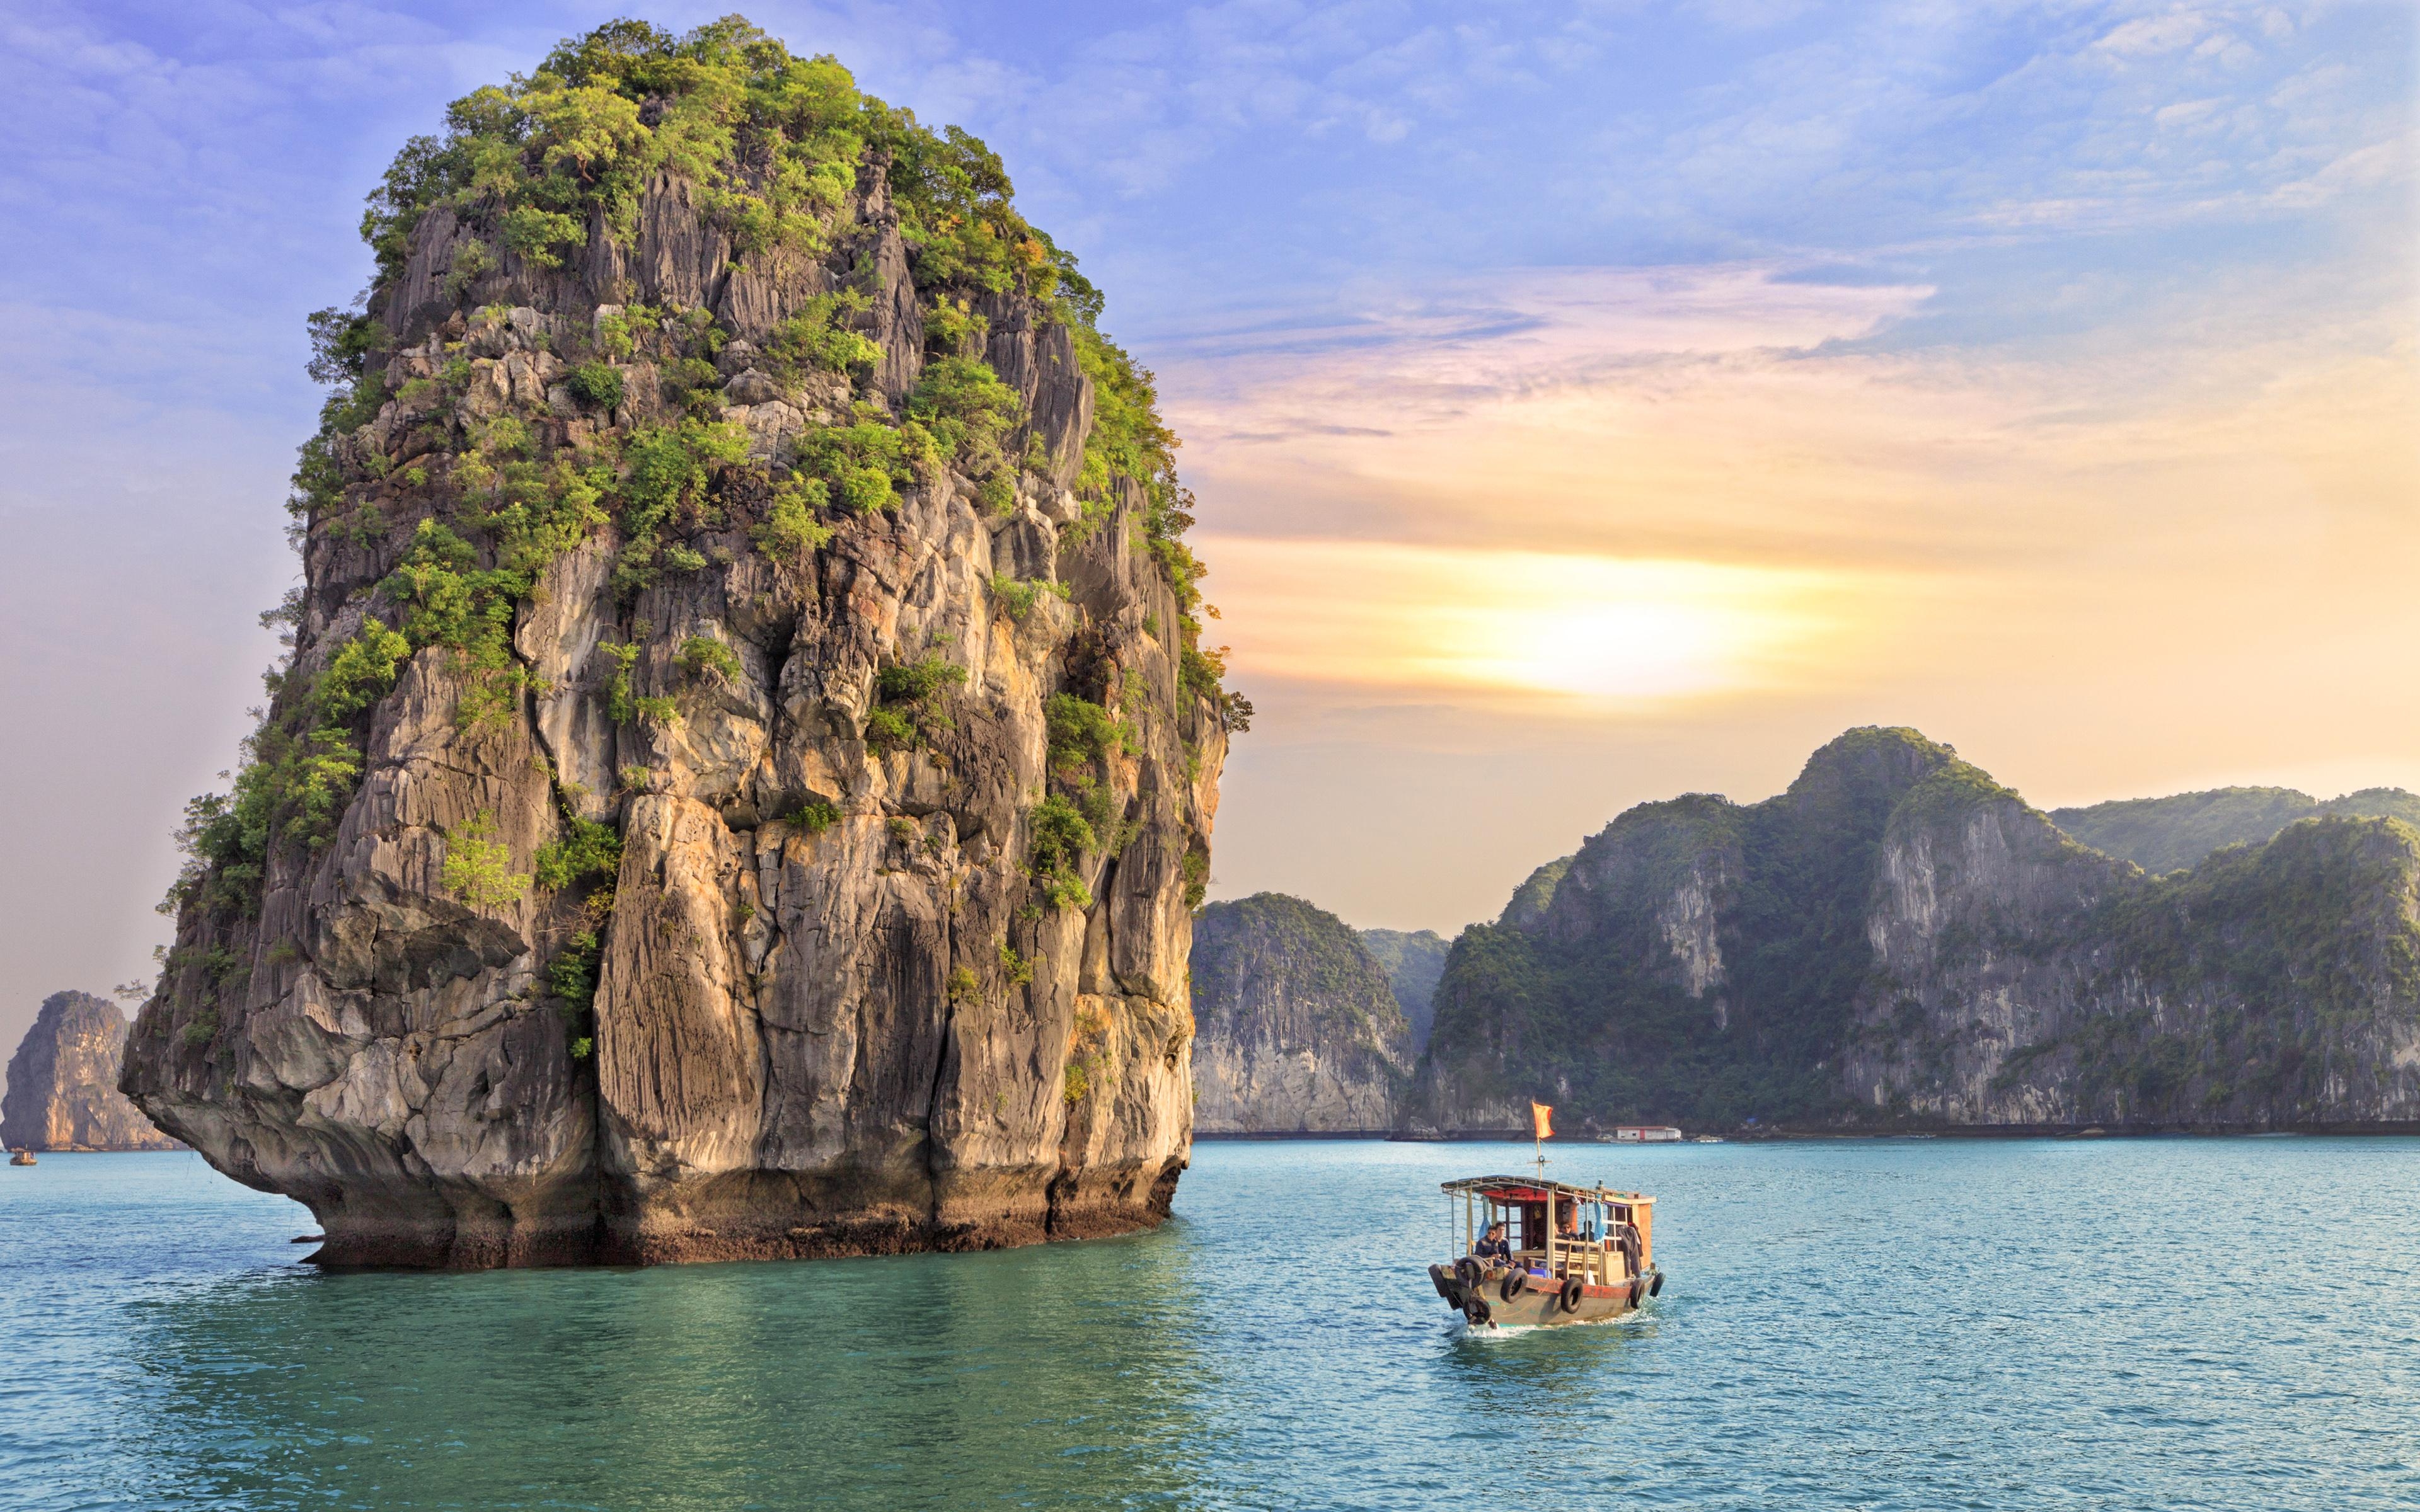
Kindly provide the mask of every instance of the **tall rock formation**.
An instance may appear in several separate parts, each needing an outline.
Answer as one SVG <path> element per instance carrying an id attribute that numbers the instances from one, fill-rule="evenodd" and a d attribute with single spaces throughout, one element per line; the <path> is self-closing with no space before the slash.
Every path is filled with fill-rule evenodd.
<path id="1" fill-rule="evenodd" d="M 405 148 L 365 220 L 380 270 L 365 312 L 315 316 L 316 372 L 337 386 L 295 480 L 305 584 L 285 609 L 294 646 L 232 792 L 192 805 L 174 954 L 135 1030 L 123 1085 L 151 1115 L 238 1180 L 307 1202 L 328 1233 L 322 1261 L 458 1266 L 789 1256 L 979 1246 L 1125 1230 L 1160 1220 L 1189 1151 L 1192 1023 L 1186 964 L 1228 733 L 1249 714 L 1202 646 L 1187 507 L 1147 377 L 1097 331 L 1100 296 L 1014 207 L 1001 161 L 964 132 L 937 134 L 734 18 L 677 38 L 622 22 L 559 48 L 535 74 L 456 103 L 446 134 Z"/>
<path id="2" fill-rule="evenodd" d="M 1196 1128 L 1206 1134 L 1334 1134 L 1380 1132 L 1392 1127 L 1397 1097 L 1412 1065 L 1407 1026 L 1387 973 L 1350 925 L 1300 899 L 1264 892 L 1240 901 L 1209 904 L 1196 916 L 1191 965 L 1197 1028 L 1193 1063 Z"/>
<path id="3" fill-rule="evenodd" d="M 2224 850 L 2191 871 L 2160 878 L 2079 843 L 1988 776 L 1910 730 L 1855 730 L 1817 752 L 1787 793 L 1754 806 L 1701 795 L 1633 808 L 1583 846 L 1542 909 L 1464 933 L 1440 983 L 1435 1028 L 1406 1113 L 1414 1128 L 1515 1128 L 1526 1098 L 1559 1103 L 1576 1126 L 1651 1119 L 1719 1126 L 1973 1126 L 2389 1127 L 2420 1123 L 2420 831 L 2394 818 L 2321 816 L 2290 824 L 2264 845 Z"/>
<path id="4" fill-rule="evenodd" d="M 0 1144 L 9 1149 L 39 1151 L 117 1151 L 170 1149 L 176 1147 L 116 1088 L 129 1023 L 113 1003 L 89 994 L 65 990 L 48 997 L 8 1064 L 6 1094 L 0 1097 Z"/>
<path id="5" fill-rule="evenodd" d="M 1358 931 L 1363 944 L 1387 973 L 1389 985 L 1408 1026 L 1410 1053 L 1416 1057 L 1427 1044 L 1434 1012 L 1434 998 L 1451 943 L 1430 930 L 1409 932 L 1373 928 Z"/>

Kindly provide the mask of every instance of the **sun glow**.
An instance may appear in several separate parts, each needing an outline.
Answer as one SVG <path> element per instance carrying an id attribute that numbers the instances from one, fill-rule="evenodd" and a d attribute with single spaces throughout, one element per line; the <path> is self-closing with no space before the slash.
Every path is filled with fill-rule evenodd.
<path id="1" fill-rule="evenodd" d="M 1390 543 L 1232 538 L 1204 543 L 1219 573 L 1218 598 L 1235 617 L 1238 664 L 1250 671 L 1309 682 L 1557 698 L 1584 704 L 1653 702 L 1714 695 L 1791 681 L 1855 626 L 1850 605 L 1859 587 L 1839 575 L 1817 570 L 1509 551 L 1478 551 Z"/>

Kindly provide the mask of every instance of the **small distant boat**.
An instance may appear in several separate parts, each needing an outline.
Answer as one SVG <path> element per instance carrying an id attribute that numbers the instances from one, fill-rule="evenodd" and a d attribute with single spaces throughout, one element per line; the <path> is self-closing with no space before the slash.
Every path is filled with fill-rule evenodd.
<path id="1" fill-rule="evenodd" d="M 12 1154 L 9 1163 L 12 1166 L 31 1166 L 37 1164 L 36 1158 L 29 1150 L 20 1149 Z"/>
<path id="2" fill-rule="evenodd" d="M 1719 1144 L 1727 1142 L 1722 1136 L 1707 1134 L 1702 1134 L 1695 1137 L 1693 1142 L 1700 1144 Z"/>
<path id="3" fill-rule="evenodd" d="M 1634 1312 L 1661 1291 L 1665 1277 L 1652 1260 L 1652 1239 L 1653 1196 L 1600 1187 L 1577 1187 L 1529 1177 L 1489 1176 L 1445 1182 L 1450 1220 L 1459 1196 L 1458 1258 L 1428 1267 L 1436 1294 L 1462 1314 L 1469 1327 L 1546 1326 L 1604 1320 Z M 1471 1253 L 1477 1242 L 1497 1223 L 1505 1226 L 1509 1258 L 1481 1258 Z"/>
<path id="4" fill-rule="evenodd" d="M 1681 1129 L 1669 1126 L 1619 1126 L 1609 1137 L 1602 1136 L 1600 1142 L 1627 1143 L 1676 1143 L 1684 1141 L 1684 1134 Z"/>

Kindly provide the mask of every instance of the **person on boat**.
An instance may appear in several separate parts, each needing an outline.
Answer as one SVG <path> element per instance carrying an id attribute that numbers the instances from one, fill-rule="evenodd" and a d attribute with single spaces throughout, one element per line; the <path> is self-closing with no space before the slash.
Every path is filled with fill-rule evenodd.
<path id="1" fill-rule="evenodd" d="M 1512 1253 L 1504 1232 L 1505 1226 L 1500 1222 L 1491 1224 L 1472 1247 L 1471 1255 L 1484 1265 L 1511 1265 Z"/>

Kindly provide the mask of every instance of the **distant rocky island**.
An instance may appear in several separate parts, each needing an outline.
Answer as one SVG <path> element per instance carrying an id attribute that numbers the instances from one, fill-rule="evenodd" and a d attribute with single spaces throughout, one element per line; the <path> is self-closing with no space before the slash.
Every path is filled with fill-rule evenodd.
<path id="1" fill-rule="evenodd" d="M 6 1093 L 0 1096 L 0 1144 L 15 1151 L 132 1151 L 174 1149 L 178 1143 L 161 1132 L 116 1088 L 130 1024 L 114 1003 L 85 992 L 63 991 L 49 995 L 8 1063 Z"/>
<path id="2" fill-rule="evenodd" d="M 2274 807 L 2232 831 L 2201 821 L 2232 804 L 2209 795 L 2081 810 L 2079 826 L 2163 862 L 2194 853 L 2197 864 L 2162 876 L 2086 844 L 1947 748 L 1906 729 L 1853 730 L 1814 754 L 1785 794 L 1752 806 L 1701 794 L 1634 808 L 1525 888 L 1502 919 L 1459 936 L 1437 993 L 1435 1027 L 1402 1115 L 1411 1130 L 1516 1129 L 1530 1097 L 1559 1103 L 1573 1127 L 1651 1120 L 1710 1128 L 2420 1128 L 2420 831 L 2393 815 L 2409 795 L 2361 795 L 2364 806 Z"/>
<path id="3" fill-rule="evenodd" d="M 1396 1130 L 1425 1135 L 1522 1131 L 1530 1098 L 1556 1103 L 1559 1126 L 1578 1134 L 1644 1121 L 1718 1131 L 2420 1129 L 2420 798 L 2386 788 L 2323 802 L 2286 789 L 2234 789 L 2043 813 L 1945 747 L 1906 729 L 1853 730 L 1813 755 L 1787 793 L 1751 806 L 1703 794 L 1638 806 L 1521 884 L 1496 921 L 1464 930 L 1442 963 L 1425 1046 L 1379 1020 L 1352 930 L 1301 900 L 1259 898 L 1205 909 L 1195 952 L 1199 1072 L 1202 1132 L 1337 1132 L 1388 1094 Z"/>
<path id="4" fill-rule="evenodd" d="M 305 581 L 278 614 L 293 645 L 232 789 L 190 806 L 173 953 L 130 1043 L 122 1086 L 147 1112 L 239 1180 L 307 1202 L 327 1233 L 322 1263 L 466 1266 L 728 1258 L 979 1247 L 1132 1230 L 1165 1217 L 1192 1131 L 1187 958 L 1228 740 L 1250 717 L 1206 643 L 1188 507 L 1149 377 L 1098 328 L 1103 296 L 1016 206 L 1003 162 L 979 141 L 864 95 L 832 59 L 800 57 L 731 17 L 677 38 L 626 21 L 562 45 L 533 72 L 456 102 L 442 136 L 413 139 L 372 194 L 364 231 L 378 263 L 365 308 L 314 316 L 315 372 L 332 390 L 290 501 Z"/>
<path id="5" fill-rule="evenodd" d="M 1419 1048 L 1406 998 L 1416 1001 L 1423 1022 L 1444 949 L 1441 939 L 1389 933 L 1382 943 L 1397 964 L 1391 972 L 1362 933 L 1300 898 L 1264 893 L 1203 907 L 1196 917 L 1191 962 L 1196 1036 L 1193 1064 L 1196 1132 L 1202 1134 L 1348 1134 L 1388 1132 Z M 1412 986 L 1399 995 L 1397 983 L 1408 960 Z M 1422 947 L 1430 940 L 1439 948 L 1434 956 Z"/>

